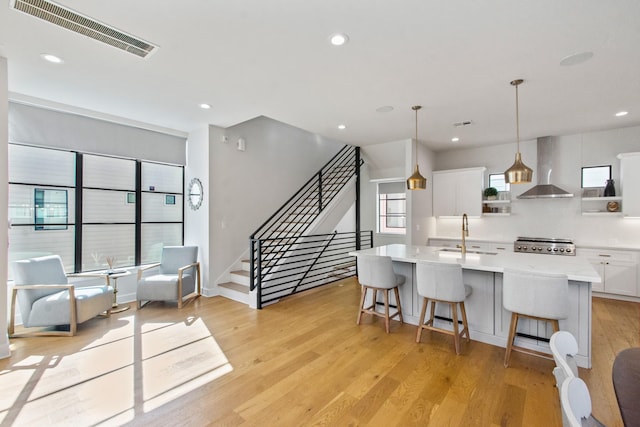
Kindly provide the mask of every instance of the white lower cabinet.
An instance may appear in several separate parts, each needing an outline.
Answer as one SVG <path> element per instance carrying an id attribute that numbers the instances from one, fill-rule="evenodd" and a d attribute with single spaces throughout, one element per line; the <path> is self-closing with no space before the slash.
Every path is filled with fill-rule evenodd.
<path id="1" fill-rule="evenodd" d="M 487 242 L 481 242 L 471 239 L 467 241 L 467 249 L 473 251 L 494 252 L 501 253 L 513 251 L 513 243 Z M 461 240 L 448 239 L 428 238 L 428 246 L 445 247 L 459 247 Z"/>
<path id="2" fill-rule="evenodd" d="M 594 283 L 592 288 L 594 292 L 600 292 L 610 294 L 629 296 L 639 296 L 637 282 L 638 272 L 638 254 L 631 251 L 616 251 L 592 249 L 583 249 L 579 251 L 580 256 L 586 257 L 596 270 L 602 279 L 602 283 Z"/>

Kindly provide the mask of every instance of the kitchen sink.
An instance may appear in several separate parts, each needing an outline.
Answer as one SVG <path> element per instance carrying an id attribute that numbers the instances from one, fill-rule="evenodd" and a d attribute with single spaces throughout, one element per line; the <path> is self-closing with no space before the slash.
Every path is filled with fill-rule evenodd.
<path id="1" fill-rule="evenodd" d="M 491 252 L 472 250 L 467 250 L 466 253 L 469 254 L 493 255 L 497 255 L 497 252 Z M 454 252 L 461 253 L 461 249 L 459 248 L 445 248 L 437 250 L 440 252 Z"/>

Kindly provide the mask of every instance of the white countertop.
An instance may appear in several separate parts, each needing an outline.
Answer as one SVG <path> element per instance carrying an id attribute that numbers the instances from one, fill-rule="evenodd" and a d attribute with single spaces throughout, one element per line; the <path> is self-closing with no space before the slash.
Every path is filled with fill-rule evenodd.
<path id="1" fill-rule="evenodd" d="M 636 244 L 624 243 L 615 244 L 611 243 L 591 242 L 586 242 L 579 240 L 574 240 L 577 249 L 590 249 L 613 250 L 636 251 L 640 251 L 640 245 Z M 469 242 L 503 244 L 511 246 L 513 245 L 515 239 L 509 241 L 499 240 L 488 238 L 467 238 L 467 242 Z M 427 240 L 445 240 L 459 243 L 462 240 L 460 236 L 452 237 L 454 236 L 429 236 Z"/>
<path id="2" fill-rule="evenodd" d="M 597 283 L 601 283 L 601 278 L 590 263 L 585 258 L 574 256 L 560 256 L 507 252 L 494 255 L 467 253 L 464 257 L 458 252 L 443 251 L 442 249 L 452 249 L 439 247 L 393 244 L 358 251 L 350 252 L 349 255 L 356 256 L 360 254 L 366 254 L 384 256 L 389 256 L 395 261 L 414 263 L 422 260 L 461 264 L 463 268 L 467 269 L 501 273 L 507 268 L 526 270 L 549 273 L 566 274 L 570 280 Z"/>

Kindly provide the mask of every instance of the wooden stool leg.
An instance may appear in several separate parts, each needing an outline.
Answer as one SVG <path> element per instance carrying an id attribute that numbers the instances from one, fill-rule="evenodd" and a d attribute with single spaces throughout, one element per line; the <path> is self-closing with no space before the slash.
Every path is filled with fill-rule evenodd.
<path id="1" fill-rule="evenodd" d="M 402 325 L 403 321 L 402 311 L 398 287 L 395 287 L 394 290 L 397 306 L 397 311 L 399 316 L 399 320 Z"/>
<path id="2" fill-rule="evenodd" d="M 386 333 L 389 333 L 390 331 L 389 309 L 389 289 L 387 289 L 383 291 L 384 300 L 385 316 L 385 325 Z"/>
<path id="3" fill-rule="evenodd" d="M 505 354 L 504 367 L 508 367 L 511 351 L 513 346 L 513 342 L 515 338 L 515 334 L 517 327 L 518 317 L 518 313 L 512 313 L 512 315 L 507 346 Z"/>
<path id="4" fill-rule="evenodd" d="M 466 338 L 468 343 L 470 341 L 470 337 L 469 332 L 468 323 L 467 319 L 465 306 L 464 301 L 463 301 L 459 303 L 462 316 L 463 324 L 463 330 L 461 334 L 461 336 L 465 334 L 466 332 Z"/>
<path id="5" fill-rule="evenodd" d="M 458 321 L 457 303 L 449 303 L 452 313 L 453 328 L 454 338 L 454 345 L 456 354 L 460 354 L 460 337 Z"/>
<path id="6" fill-rule="evenodd" d="M 364 311 L 365 307 L 364 307 L 367 290 L 367 287 L 363 286 L 362 287 L 361 298 L 359 312 L 357 318 L 357 322 L 358 326 L 361 322 L 361 319 L 363 311 Z"/>
<path id="7" fill-rule="evenodd" d="M 436 301 L 435 300 L 431 300 L 431 308 L 430 319 L 427 324 L 433 326 L 435 313 L 436 303 Z"/>
<path id="8" fill-rule="evenodd" d="M 424 321 L 428 304 L 428 299 L 425 297 L 423 297 L 422 307 L 417 330 L 416 341 L 417 342 L 419 343 L 421 339 L 421 334 L 423 329 Z"/>

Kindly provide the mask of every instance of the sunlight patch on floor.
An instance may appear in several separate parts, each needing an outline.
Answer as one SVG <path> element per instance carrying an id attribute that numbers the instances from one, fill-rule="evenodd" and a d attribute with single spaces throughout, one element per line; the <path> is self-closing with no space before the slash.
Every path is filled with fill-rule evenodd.
<path id="1" fill-rule="evenodd" d="M 201 318 L 191 318 L 179 323 L 160 323 L 136 324 L 134 316 L 120 318 L 117 326 L 76 353 L 52 357 L 31 356 L 0 372 L 0 421 L 16 425 L 92 425 L 102 423 L 120 425 L 134 419 L 135 415 L 151 411 L 232 371 L 232 366 Z"/>

